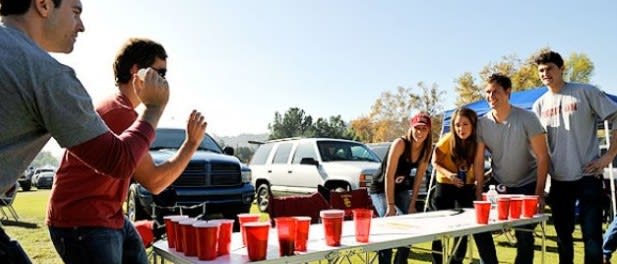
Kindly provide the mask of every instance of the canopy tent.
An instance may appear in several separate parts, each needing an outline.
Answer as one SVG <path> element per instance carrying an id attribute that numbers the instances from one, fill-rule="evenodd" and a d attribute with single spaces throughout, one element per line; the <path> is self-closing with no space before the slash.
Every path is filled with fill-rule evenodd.
<path id="1" fill-rule="evenodd" d="M 509 100 L 512 105 L 531 111 L 535 101 L 547 91 L 546 86 L 542 86 L 522 91 L 512 93 Z M 475 102 L 470 103 L 464 106 L 473 110 L 481 117 L 490 111 L 490 107 L 485 99 L 482 99 Z M 616 207 L 615 186 L 613 174 L 613 168 L 612 163 L 609 166 L 608 173 L 610 181 L 612 208 L 613 212 L 617 212 Z M 455 108 L 444 112 L 441 135 L 442 135 L 450 131 L 451 118 Z M 610 138 L 608 128 L 608 123 L 606 122 L 600 122 L 601 126 L 604 130 L 606 136 L 600 147 L 608 149 Z M 433 187 L 435 174 L 435 170 L 433 169 L 429 185 L 429 190 Z M 611 100 L 617 103 L 617 96 L 611 94 L 605 93 Z M 430 190 L 427 196 L 427 201 L 430 197 L 431 191 Z M 427 209 L 425 205 L 425 211 Z"/>

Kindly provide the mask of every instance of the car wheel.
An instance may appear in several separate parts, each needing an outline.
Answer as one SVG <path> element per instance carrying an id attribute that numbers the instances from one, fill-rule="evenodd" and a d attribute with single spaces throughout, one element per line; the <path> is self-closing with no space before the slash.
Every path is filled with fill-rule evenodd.
<path id="1" fill-rule="evenodd" d="M 21 185 L 22 191 L 30 191 L 32 186 L 31 187 L 31 182 L 30 184 L 24 183 L 25 184 Z"/>
<path id="2" fill-rule="evenodd" d="M 262 212 L 267 212 L 269 203 L 270 195 L 270 189 L 268 184 L 264 183 L 263 183 L 259 185 L 259 186 L 256 193 L 256 197 L 258 209 Z"/>
<path id="3" fill-rule="evenodd" d="M 139 202 L 137 192 L 134 188 L 130 188 L 129 191 L 127 202 L 127 215 L 130 221 L 134 222 L 139 220 L 148 219 L 148 217 L 142 208 Z"/>

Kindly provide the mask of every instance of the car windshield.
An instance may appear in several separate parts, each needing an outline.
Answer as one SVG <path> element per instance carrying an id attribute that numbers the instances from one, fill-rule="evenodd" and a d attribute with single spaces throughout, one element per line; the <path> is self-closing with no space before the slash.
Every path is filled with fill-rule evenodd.
<path id="1" fill-rule="evenodd" d="M 156 137 L 155 141 L 151 144 L 150 150 L 171 149 L 178 149 L 183 143 L 185 139 L 185 131 L 181 129 L 159 129 L 156 133 Z M 222 153 L 220 146 L 207 134 L 206 134 L 198 149 L 199 150 L 212 151 L 210 152 Z"/>
<path id="2" fill-rule="evenodd" d="M 376 154 L 364 145 L 360 143 L 343 141 L 318 141 L 317 144 L 323 162 L 336 161 L 363 161 L 380 162 L 380 161 Z"/>

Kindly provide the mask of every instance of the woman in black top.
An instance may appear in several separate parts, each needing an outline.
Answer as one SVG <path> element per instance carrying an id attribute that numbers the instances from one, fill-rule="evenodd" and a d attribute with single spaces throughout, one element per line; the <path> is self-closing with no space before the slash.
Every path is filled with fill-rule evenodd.
<path id="1" fill-rule="evenodd" d="M 416 212 L 415 205 L 420 187 L 430 160 L 432 140 L 431 133 L 431 118 L 425 113 L 419 113 L 410 119 L 410 127 L 405 137 L 398 138 L 393 141 L 388 152 L 385 162 L 382 166 L 382 172 L 374 178 L 369 190 L 373 204 L 377 212 L 380 217 L 391 216 Z M 393 263 L 407 263 L 407 259 L 409 254 L 409 247 L 400 247 L 397 252 Z M 379 257 L 379 263 L 390 263 L 392 253 L 391 249 L 378 251 Z M 411 170 L 416 168 L 416 173 L 412 188 Z"/>

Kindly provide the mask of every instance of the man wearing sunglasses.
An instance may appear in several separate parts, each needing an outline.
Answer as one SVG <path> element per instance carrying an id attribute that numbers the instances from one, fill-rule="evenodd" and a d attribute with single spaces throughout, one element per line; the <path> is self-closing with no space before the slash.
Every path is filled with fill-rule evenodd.
<path id="1" fill-rule="evenodd" d="M 54 183 L 48 207 L 47 223 L 54 246 L 65 263 L 86 263 L 95 259 L 100 263 L 148 263 L 147 257 L 142 241 L 131 223 L 123 214 L 122 206 L 127 197 L 130 178 L 97 177 L 98 172 L 85 164 L 75 157 L 65 153 Z M 134 109 L 142 102 L 136 94 L 134 84 L 139 85 L 137 72 L 142 68 L 150 68 L 165 78 L 167 54 L 161 44 L 147 39 L 129 39 L 119 52 L 113 65 L 118 93 L 104 100 L 97 105 L 96 110 L 107 125 L 114 133 L 120 134 L 138 117 Z M 190 160 L 203 138 L 206 130 L 206 123 L 202 114 L 194 110 L 188 118 L 186 134 L 186 139 L 175 156 L 160 164 L 154 164 L 152 157 L 148 154 L 138 163 L 133 178 L 152 193 L 158 194 L 178 178 Z"/>
<path id="2" fill-rule="evenodd" d="M 48 141 L 52 137 L 73 156 L 78 158 L 100 173 L 93 178 L 107 177 L 124 178 L 130 177 L 137 164 L 147 152 L 154 137 L 154 130 L 167 103 L 169 92 L 168 84 L 153 71 L 147 71 L 143 82 L 139 82 L 138 97 L 146 106 L 122 134 L 113 134 L 93 108 L 91 99 L 72 68 L 61 64 L 47 52 L 71 53 L 78 35 L 85 30 L 81 17 L 83 7 L 80 0 L 0 0 L 0 97 L 2 101 L 0 109 L 0 194 L 13 187 L 17 179 Z M 21 255 L 0 226 L 0 263 L 28 263 L 27 257 Z"/>

